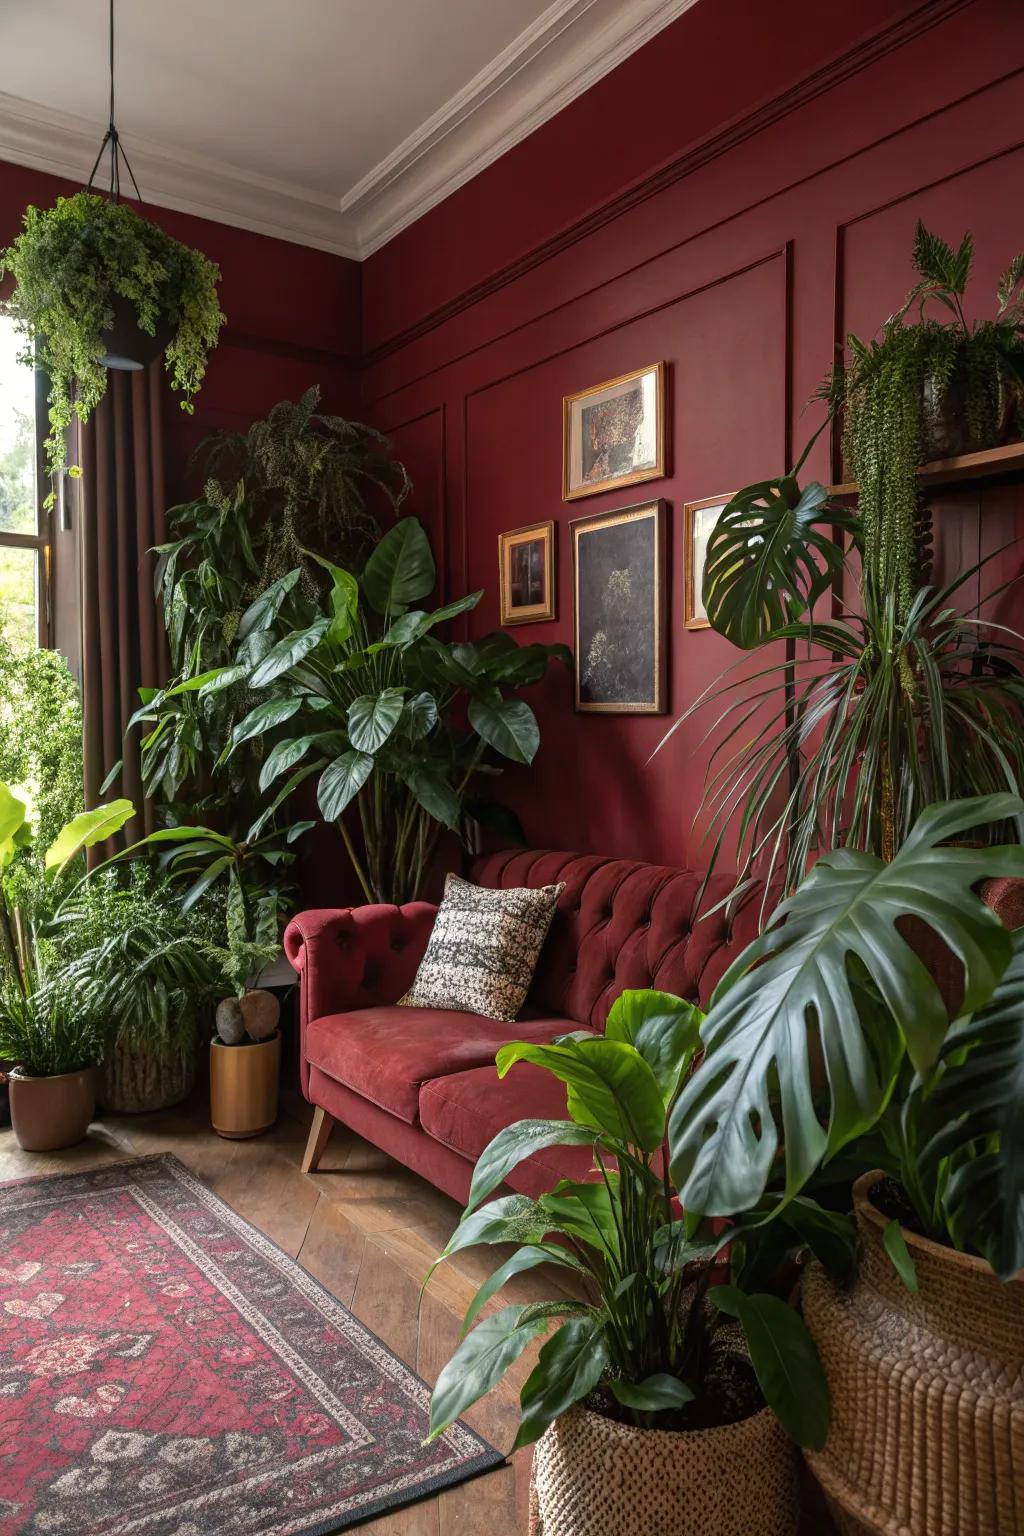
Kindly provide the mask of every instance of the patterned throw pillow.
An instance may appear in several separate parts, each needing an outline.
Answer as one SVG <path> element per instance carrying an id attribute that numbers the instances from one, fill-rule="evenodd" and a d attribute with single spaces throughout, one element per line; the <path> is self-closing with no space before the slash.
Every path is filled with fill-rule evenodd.
<path id="1" fill-rule="evenodd" d="M 450 873 L 428 946 L 410 991 L 399 1002 L 404 1006 L 472 1012 L 503 1022 L 515 1022 L 525 999 L 564 884 L 533 888 L 490 889 L 478 887 Z"/>

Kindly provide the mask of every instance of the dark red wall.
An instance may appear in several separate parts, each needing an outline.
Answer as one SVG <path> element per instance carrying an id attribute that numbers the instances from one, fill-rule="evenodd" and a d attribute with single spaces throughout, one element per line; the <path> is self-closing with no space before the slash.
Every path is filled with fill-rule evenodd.
<path id="1" fill-rule="evenodd" d="M 577 716 L 562 672 L 532 694 L 542 725 L 542 747 L 532 773 L 509 772 L 503 786 L 535 844 L 598 850 L 677 863 L 702 857 L 691 826 L 707 759 L 693 727 L 650 764 L 648 759 L 672 717 L 691 702 L 736 655 L 718 635 L 682 629 L 682 505 L 781 470 L 821 418 L 804 404 L 829 367 L 835 341 L 852 328 L 870 335 L 899 302 L 909 284 L 911 239 L 917 216 L 951 239 L 972 228 L 979 250 L 974 307 L 990 310 L 995 274 L 1024 243 L 1020 109 L 1024 48 L 1019 0 L 936 0 L 925 6 L 877 0 L 855 6 L 822 6 L 818 0 L 704 0 L 575 104 L 363 264 L 364 409 L 391 432 L 416 481 L 416 504 L 443 550 L 448 595 L 485 586 L 471 635 L 498 624 L 496 543 L 499 531 L 551 517 L 559 524 L 558 620 L 519 631 L 523 640 L 572 640 L 570 518 L 660 495 L 670 505 L 670 718 Z M 670 474 L 665 480 L 567 505 L 561 501 L 561 396 L 660 358 L 670 367 Z M 989 490 L 946 497 L 940 512 L 942 560 L 950 570 L 1024 526 L 1019 490 Z M 824 439 L 808 466 L 821 478 L 832 478 Z"/>
<path id="2" fill-rule="evenodd" d="M 145 214 L 177 238 L 201 250 L 221 267 L 220 301 L 227 321 L 190 419 L 168 390 L 166 417 L 170 495 L 183 495 L 187 484 L 186 461 L 194 445 L 216 427 L 243 428 L 283 397 L 294 398 L 311 384 L 320 383 L 326 407 L 342 414 L 355 414 L 359 387 L 354 363 L 360 348 L 360 270 L 358 264 L 340 257 L 147 204 Z M 49 206 L 57 196 L 79 190 L 74 185 L 30 169 L 0 161 L 0 248 L 16 234 L 26 205 Z"/>

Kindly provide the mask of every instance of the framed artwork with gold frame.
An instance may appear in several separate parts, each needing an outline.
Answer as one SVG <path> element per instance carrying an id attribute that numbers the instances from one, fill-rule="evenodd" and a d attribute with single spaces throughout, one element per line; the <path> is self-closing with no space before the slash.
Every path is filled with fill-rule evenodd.
<path id="1" fill-rule="evenodd" d="M 658 362 L 563 398 L 563 499 L 567 501 L 665 476 L 665 364 Z"/>
<path id="2" fill-rule="evenodd" d="M 555 566 L 555 522 L 548 520 L 501 533 L 498 538 L 500 609 L 500 622 L 503 627 L 555 619 L 556 609 Z"/>
<path id="3" fill-rule="evenodd" d="M 574 520 L 571 524 L 573 550 L 575 705 L 578 712 L 637 714 L 662 714 L 667 706 L 665 647 L 666 621 L 665 554 L 665 503 L 660 499 Z"/>
<path id="4" fill-rule="evenodd" d="M 711 628 L 703 602 L 702 590 L 708 540 L 719 516 L 731 499 L 730 494 L 685 503 L 683 507 L 684 541 L 683 585 L 684 591 L 684 626 L 688 631 Z"/>

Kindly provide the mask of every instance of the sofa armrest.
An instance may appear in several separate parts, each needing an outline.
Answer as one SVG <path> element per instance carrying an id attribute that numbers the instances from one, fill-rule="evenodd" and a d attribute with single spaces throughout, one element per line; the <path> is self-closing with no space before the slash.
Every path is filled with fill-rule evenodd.
<path id="1" fill-rule="evenodd" d="M 378 1005 L 394 1004 L 410 988 L 433 929 L 437 908 L 427 902 L 414 902 L 402 906 L 376 905 L 339 909 L 317 909 L 300 912 L 289 922 L 284 935 L 285 954 L 300 976 L 300 1074 L 303 1091 L 308 1098 L 308 1069 L 304 1046 L 306 1025 L 314 1019 Z"/>

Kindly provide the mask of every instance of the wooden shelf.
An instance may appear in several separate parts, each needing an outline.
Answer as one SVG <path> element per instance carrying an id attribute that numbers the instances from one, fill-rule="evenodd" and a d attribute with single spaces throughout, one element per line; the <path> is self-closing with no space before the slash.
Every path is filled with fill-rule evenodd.
<path id="1" fill-rule="evenodd" d="M 930 462 L 918 467 L 917 474 L 923 484 L 932 485 L 951 484 L 964 481 L 977 481 L 1024 470 L 1024 442 L 1016 442 L 1000 447 Z M 829 494 L 834 497 L 855 496 L 858 489 L 856 481 L 829 486 Z"/>

